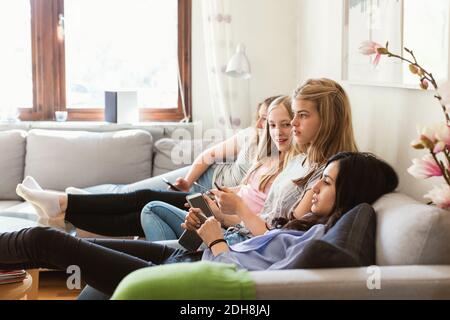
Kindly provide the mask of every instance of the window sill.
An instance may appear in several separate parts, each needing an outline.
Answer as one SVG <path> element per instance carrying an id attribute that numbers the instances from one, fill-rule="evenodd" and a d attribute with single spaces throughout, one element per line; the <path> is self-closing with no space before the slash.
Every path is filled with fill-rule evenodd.
<path id="1" fill-rule="evenodd" d="M 33 129 L 75 130 L 79 130 L 99 132 L 134 129 L 142 129 L 150 132 L 156 139 L 165 136 L 170 136 L 170 133 L 177 129 L 183 128 L 187 130 L 192 134 L 194 131 L 194 127 L 199 124 L 191 123 L 169 122 L 146 122 L 131 124 L 119 124 L 104 122 L 67 121 L 66 122 L 46 121 L 21 121 L 13 123 L 0 122 L 0 131 L 18 129 L 27 131 Z"/>

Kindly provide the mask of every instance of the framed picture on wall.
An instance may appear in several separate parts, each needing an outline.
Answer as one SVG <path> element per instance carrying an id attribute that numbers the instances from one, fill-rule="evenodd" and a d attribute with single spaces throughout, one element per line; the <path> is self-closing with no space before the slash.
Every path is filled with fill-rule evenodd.
<path id="1" fill-rule="evenodd" d="M 344 0 L 343 61 L 342 76 L 344 80 L 357 83 L 400 87 L 419 88 L 417 78 L 409 72 L 408 64 L 403 63 L 399 60 L 383 57 L 379 65 L 375 67 L 371 62 L 373 57 L 365 56 L 359 53 L 360 44 L 364 41 L 371 40 L 384 46 L 388 41 L 390 51 L 407 57 L 408 53 L 402 49 L 406 47 L 413 50 L 416 57 L 425 68 L 433 73 L 435 79 L 443 81 L 448 79 L 449 69 L 449 41 L 450 35 L 449 28 L 450 0 L 435 0 L 431 1 L 417 0 Z"/>

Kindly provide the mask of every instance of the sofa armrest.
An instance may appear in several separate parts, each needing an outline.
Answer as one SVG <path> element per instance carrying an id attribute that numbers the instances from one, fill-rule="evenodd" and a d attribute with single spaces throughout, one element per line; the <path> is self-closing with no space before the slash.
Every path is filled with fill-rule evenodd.
<path id="1" fill-rule="evenodd" d="M 374 271 L 365 267 L 359 268 L 319 269 L 309 269 L 251 272 L 250 274 L 256 285 L 256 299 L 299 299 L 303 300 L 314 299 L 450 299 L 450 265 L 440 266 L 412 266 L 389 266 L 379 267 L 378 271 Z M 380 276 L 380 289 L 368 289 L 367 283 L 377 284 L 373 280 L 377 272 Z"/>

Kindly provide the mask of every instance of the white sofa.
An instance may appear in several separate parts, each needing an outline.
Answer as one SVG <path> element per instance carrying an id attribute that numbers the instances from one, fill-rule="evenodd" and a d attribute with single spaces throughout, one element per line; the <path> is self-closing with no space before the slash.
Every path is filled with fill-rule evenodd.
<path id="1" fill-rule="evenodd" d="M 376 268 L 318 269 L 251 272 L 252 277 L 256 281 L 257 299 L 450 299 L 450 212 L 420 203 L 402 193 L 394 193 L 385 196 L 374 205 L 377 215 Z M 102 132 L 38 130 L 0 131 L 0 211 L 21 212 L 33 213 L 32 209 L 15 196 L 15 186 L 26 175 L 32 175 L 38 178 L 45 188 L 61 190 L 68 186 L 84 187 L 96 184 L 109 183 L 127 183 L 150 177 L 154 168 L 154 140 L 152 132 L 140 130 Z M 374 281 L 380 287 L 370 290 L 370 281 Z M 158 140 L 167 135 L 164 131 L 158 135 Z"/>
<path id="2" fill-rule="evenodd" d="M 376 246 L 376 268 L 367 267 L 357 268 L 327 269 L 294 270 L 278 271 L 275 277 L 271 271 L 252 272 L 253 278 L 257 284 L 257 299 L 450 299 L 450 212 L 420 203 L 402 193 L 393 193 L 384 196 L 373 205 L 377 215 Z"/>
<path id="3" fill-rule="evenodd" d="M 16 186 L 28 175 L 34 176 L 45 189 L 62 190 L 69 186 L 73 186 L 81 188 L 104 184 L 127 184 L 146 179 L 165 172 L 188 165 L 190 163 L 170 163 L 170 150 L 172 146 L 169 139 L 173 130 L 183 128 L 188 132 L 192 131 L 191 126 L 167 127 L 159 126 L 136 129 L 130 127 L 109 125 L 101 126 L 86 126 L 82 131 L 80 126 L 62 130 L 63 128 L 45 129 L 30 127 L 23 125 L 15 129 L 3 131 L 0 125 L 0 212 L 13 212 L 35 214 L 31 206 L 22 202 L 15 192 Z"/>

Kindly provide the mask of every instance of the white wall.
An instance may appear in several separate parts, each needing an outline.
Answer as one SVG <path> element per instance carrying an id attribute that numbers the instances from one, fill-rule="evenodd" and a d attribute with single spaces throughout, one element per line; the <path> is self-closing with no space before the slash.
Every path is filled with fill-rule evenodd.
<path id="1" fill-rule="evenodd" d="M 296 85 L 297 77 L 297 24 L 298 4 L 296 0 L 230 0 L 233 19 L 233 35 L 237 42 L 245 43 L 252 70 L 252 77 L 250 81 L 250 104 L 247 111 L 253 116 L 257 103 L 269 96 L 276 94 L 290 94 Z M 205 60 L 201 0 L 193 0 L 192 36 L 193 98 L 193 115 L 194 121 L 200 121 L 205 129 L 211 128 L 213 124 L 209 101 L 207 75 L 205 65 Z"/>
<path id="2" fill-rule="evenodd" d="M 202 123 L 205 127 L 209 127 L 208 124 L 213 122 L 212 114 L 209 109 L 208 80 L 208 75 L 207 75 L 205 62 L 206 60 L 202 18 L 202 13 L 201 0 L 192 0 L 192 70 L 192 106 L 193 120 Z"/>
<path id="3" fill-rule="evenodd" d="M 233 30 L 237 41 L 246 44 L 253 71 L 251 82 L 251 104 L 248 112 L 252 114 L 257 103 L 267 96 L 280 93 L 290 94 L 297 84 L 311 77 L 327 77 L 341 81 L 342 0 L 233 0 Z M 390 162 L 396 169 L 400 177 L 400 190 L 418 199 L 423 200 L 422 196 L 429 190 L 433 183 L 440 183 L 439 179 L 432 181 L 417 180 L 409 175 L 406 171 L 414 157 L 421 157 L 424 153 L 410 148 L 410 142 L 416 138 L 416 124 L 424 125 L 442 120 L 441 110 L 434 99 L 432 92 L 407 89 L 359 85 L 343 83 L 352 103 L 354 126 L 358 144 L 361 150 L 373 152 Z M 202 122 L 204 130 L 212 127 L 212 119 L 210 109 L 207 82 L 201 13 L 201 0 L 193 0 L 193 98 L 194 120 Z"/>
<path id="4" fill-rule="evenodd" d="M 424 152 L 414 150 L 409 146 L 411 141 L 417 138 L 416 128 L 417 124 L 425 125 L 443 120 L 442 111 L 434 98 L 433 93 L 417 90 L 348 84 L 343 83 L 352 103 L 353 117 L 353 122 L 358 144 L 361 150 L 374 152 L 392 164 L 396 169 L 400 177 L 400 190 L 418 199 L 425 201 L 422 197 L 430 188 L 434 184 L 441 183 L 440 179 L 426 181 L 415 179 L 405 171 L 411 164 L 411 159 L 422 156 Z M 342 15 L 343 9 L 342 0 L 299 0 L 298 51 L 298 80 L 303 81 L 310 77 L 327 77 L 341 81 L 341 59 Z"/>

